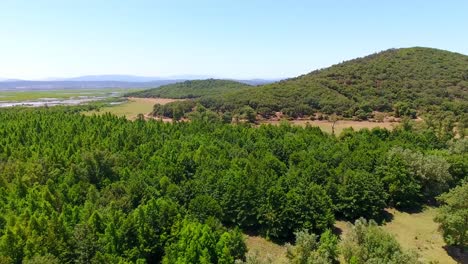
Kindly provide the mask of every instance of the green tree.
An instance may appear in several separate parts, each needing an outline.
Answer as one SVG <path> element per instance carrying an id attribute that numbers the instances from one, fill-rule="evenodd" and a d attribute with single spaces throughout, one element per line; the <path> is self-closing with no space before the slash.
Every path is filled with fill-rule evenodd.
<path id="1" fill-rule="evenodd" d="M 465 182 L 461 185 L 456 187 L 438 197 L 438 201 L 443 204 L 439 209 L 438 213 L 435 219 L 436 222 L 440 223 L 440 230 L 441 230 L 445 241 L 450 245 L 455 245 L 464 248 L 468 248 L 468 183 Z"/>
<path id="2" fill-rule="evenodd" d="M 337 262 L 338 250 L 337 252 L 338 242 L 338 238 L 332 234 L 330 230 L 326 230 L 322 235 L 318 242 L 317 237 L 315 234 L 302 231 L 295 232 L 295 246 L 287 245 L 287 256 L 291 264 L 329 264 Z"/>
<path id="3" fill-rule="evenodd" d="M 163 260 L 163 263 L 170 264 L 197 263 L 214 263 L 216 260 L 216 251 L 217 235 L 206 225 L 194 222 L 188 222 L 187 220 L 183 222 L 183 226 L 179 233 L 175 242 L 166 248 L 166 254 Z"/>
<path id="4" fill-rule="evenodd" d="M 189 206 L 189 210 L 199 221 L 204 222 L 209 216 L 214 217 L 221 220 L 222 214 L 222 209 L 218 202 L 210 196 L 206 195 L 199 195 L 190 201 Z"/>
<path id="5" fill-rule="evenodd" d="M 339 188 L 338 193 L 339 201 L 337 205 L 338 212 L 348 219 L 355 219 L 361 217 L 365 217 L 374 219 L 379 217 L 386 205 L 386 197 L 387 195 L 379 178 L 372 174 L 364 171 L 355 171 L 349 170 L 345 172 L 343 184 Z"/>

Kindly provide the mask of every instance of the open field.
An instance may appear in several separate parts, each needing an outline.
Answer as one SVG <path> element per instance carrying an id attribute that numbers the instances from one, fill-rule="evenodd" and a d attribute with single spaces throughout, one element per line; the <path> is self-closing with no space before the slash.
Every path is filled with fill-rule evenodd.
<path id="1" fill-rule="evenodd" d="M 436 208 L 425 208 L 422 212 L 416 213 L 407 213 L 392 209 L 386 209 L 394 218 L 390 221 L 382 226 L 386 231 L 394 235 L 403 248 L 416 251 L 420 256 L 420 260 L 424 263 L 428 263 L 432 261 L 437 261 L 444 264 L 457 263 L 444 249 L 445 243 L 441 235 L 438 231 L 438 224 L 433 221 L 436 213 Z M 271 259 L 273 264 L 287 263 L 286 254 L 286 246 L 278 245 L 263 238 L 255 236 L 246 236 L 246 243 L 250 252 L 258 252 L 258 257 L 263 260 Z M 342 231 L 341 236 L 346 235 L 348 231 L 348 226 L 346 221 L 337 221 L 335 227 Z"/>
<path id="2" fill-rule="evenodd" d="M 341 120 L 336 122 L 335 127 L 335 134 L 339 135 L 344 129 L 352 127 L 354 130 L 358 130 L 366 128 L 371 129 L 376 127 L 385 128 L 391 130 L 396 127 L 400 123 L 396 122 L 381 122 L 359 121 L 345 120 Z M 307 125 L 313 126 L 317 126 L 323 131 L 328 133 L 332 133 L 332 127 L 333 123 L 328 121 L 322 120 L 324 121 L 316 120 L 292 120 L 287 122 L 294 125 L 306 126 Z M 282 121 L 262 121 L 261 124 L 267 124 L 280 125 Z"/>
<path id="3" fill-rule="evenodd" d="M 168 104 L 166 103 L 177 101 L 177 99 L 157 98 L 136 98 L 130 97 L 127 101 L 120 104 L 115 105 L 101 108 L 99 111 L 92 111 L 84 113 L 87 115 L 106 113 L 111 113 L 118 116 L 124 116 L 129 119 L 132 120 L 136 118 L 138 114 L 146 115 L 152 111 L 155 104 Z"/>

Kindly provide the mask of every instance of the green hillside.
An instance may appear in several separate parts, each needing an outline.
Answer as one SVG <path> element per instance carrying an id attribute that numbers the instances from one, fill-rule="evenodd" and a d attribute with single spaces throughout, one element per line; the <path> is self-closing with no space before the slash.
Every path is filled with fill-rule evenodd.
<path id="1" fill-rule="evenodd" d="M 238 111 L 248 105 L 265 117 L 277 110 L 294 117 L 320 112 L 328 114 L 335 113 L 348 117 L 357 116 L 364 119 L 370 116 L 372 111 L 390 112 L 395 111 L 396 116 L 403 115 L 413 116 L 429 111 L 452 111 L 456 115 L 466 113 L 468 108 L 468 56 L 461 54 L 436 49 L 415 47 L 415 48 L 391 49 L 365 57 L 352 60 L 294 78 L 255 88 L 201 99 L 204 105 L 213 109 L 228 111 Z"/>
<path id="2" fill-rule="evenodd" d="M 180 99 L 187 98 L 196 98 L 204 96 L 209 96 L 216 95 L 228 92 L 236 91 L 240 89 L 244 89 L 252 86 L 238 82 L 229 80 L 208 79 L 206 80 L 194 80 L 177 83 L 163 86 L 156 88 L 133 93 L 128 94 L 127 96 L 140 97 L 149 97 L 172 98 Z"/>

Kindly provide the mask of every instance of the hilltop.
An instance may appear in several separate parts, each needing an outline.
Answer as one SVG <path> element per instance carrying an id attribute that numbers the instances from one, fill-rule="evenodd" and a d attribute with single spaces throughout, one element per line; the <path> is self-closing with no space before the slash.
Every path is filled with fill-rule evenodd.
<path id="1" fill-rule="evenodd" d="M 246 89 L 252 87 L 250 85 L 231 80 L 209 79 L 204 80 L 193 80 L 166 85 L 157 88 L 131 93 L 126 95 L 130 97 L 156 97 L 180 99 L 185 98 L 196 98 L 204 96 L 212 96 Z"/>
<path id="2" fill-rule="evenodd" d="M 357 117 L 361 120 L 371 116 L 373 111 L 388 112 L 393 112 L 398 116 L 412 116 L 429 111 L 451 111 L 458 115 L 466 112 L 468 108 L 468 56 L 461 54 L 429 48 L 414 47 L 414 48 L 391 49 L 364 57 L 351 60 L 297 77 L 270 84 L 244 90 L 232 93 L 222 94 L 208 98 L 202 98 L 201 102 L 206 106 L 218 110 L 227 109 L 235 112 L 247 106 L 252 108 L 260 114 L 266 117 L 278 111 L 293 117 L 308 115 L 318 112 L 329 114 L 335 113 L 347 117 Z"/>

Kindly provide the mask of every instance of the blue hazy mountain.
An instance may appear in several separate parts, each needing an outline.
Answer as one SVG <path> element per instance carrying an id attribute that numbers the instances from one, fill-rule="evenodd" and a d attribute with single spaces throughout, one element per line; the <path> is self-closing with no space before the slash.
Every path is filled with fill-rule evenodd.
<path id="1" fill-rule="evenodd" d="M 87 76 L 83 76 L 68 78 L 56 79 L 54 80 L 63 81 L 94 81 L 92 82 L 99 81 L 107 81 L 128 82 L 148 82 L 161 80 L 166 78 L 154 77 L 141 76 L 127 75 L 85 75 Z"/>
<path id="2" fill-rule="evenodd" d="M 68 78 L 51 78 L 44 80 L 25 80 L 0 78 L 0 90 L 42 90 L 65 89 L 83 89 L 118 88 L 140 88 L 144 89 L 151 88 L 156 88 L 160 86 L 190 80 L 194 80 L 205 79 L 210 76 L 200 75 L 178 75 L 167 77 L 155 77 L 126 75 L 112 75 L 91 75 Z M 248 80 L 237 80 L 237 81 L 251 85 L 256 85 L 265 84 L 277 81 L 277 80 L 252 79 Z"/>

